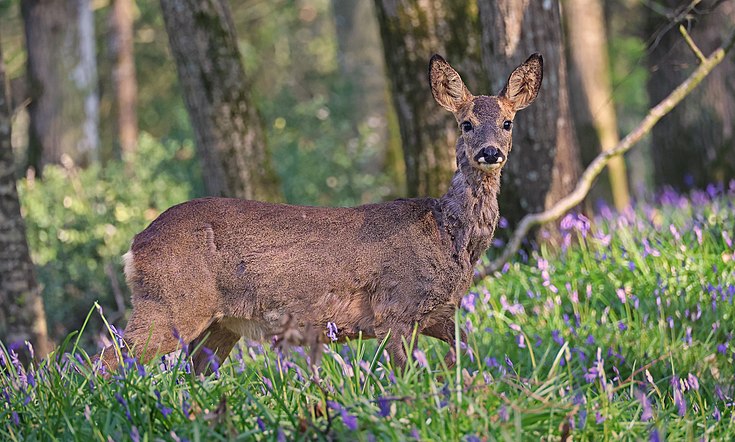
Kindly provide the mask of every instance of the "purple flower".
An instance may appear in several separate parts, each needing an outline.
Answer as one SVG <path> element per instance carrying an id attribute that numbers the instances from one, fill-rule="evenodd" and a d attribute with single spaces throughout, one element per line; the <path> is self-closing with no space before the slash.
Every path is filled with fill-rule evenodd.
<path id="1" fill-rule="evenodd" d="M 618 327 L 621 332 L 623 332 L 627 330 L 628 328 L 626 324 L 622 321 L 622 320 L 618 322 Z"/>
<path id="2" fill-rule="evenodd" d="M 621 303 L 625 304 L 627 300 L 626 292 L 625 289 L 621 288 L 617 288 L 619 289 L 616 289 L 616 294 L 619 299 Z"/>
<path id="3" fill-rule="evenodd" d="M 505 354 L 505 361 L 506 365 L 510 368 L 513 368 L 513 363 L 507 354 L 506 356 Z"/>
<path id="4" fill-rule="evenodd" d="M 648 421 L 653 418 L 653 414 L 651 404 L 645 392 L 639 390 L 636 394 L 638 400 L 640 401 L 642 408 L 641 421 Z"/>
<path id="5" fill-rule="evenodd" d="M 658 430 L 659 429 L 654 428 L 650 435 L 649 440 L 651 442 L 660 442 L 661 440 Z"/>
<path id="6" fill-rule="evenodd" d="M 564 344 L 564 340 L 560 335 L 560 334 L 559 330 L 552 330 L 552 338 L 558 345 L 562 345 Z"/>
<path id="7" fill-rule="evenodd" d="M 498 410 L 498 415 L 501 420 L 501 421 L 506 422 L 509 420 L 509 412 L 506 406 L 502 405 Z"/>
<path id="8" fill-rule="evenodd" d="M 678 410 L 678 414 L 683 417 L 686 413 L 686 401 L 683 395 L 680 385 L 679 378 L 676 376 L 674 376 L 671 381 L 673 389 L 673 394 L 674 402 Z"/>
<path id="9" fill-rule="evenodd" d="M 128 406 L 127 402 L 117 391 L 114 395 L 114 396 L 119 404 L 120 403 L 124 408 L 126 417 L 128 421 L 132 422 L 132 420 L 129 407 Z"/>
<path id="10" fill-rule="evenodd" d="M 494 368 L 499 367 L 499 364 L 496 358 L 494 357 L 486 357 L 484 361 L 487 367 L 490 368 Z"/>
<path id="11" fill-rule="evenodd" d="M 391 413 L 391 400 L 387 398 L 383 397 L 378 397 L 377 402 L 379 410 L 379 416 L 384 417 L 388 417 Z"/>
<path id="12" fill-rule="evenodd" d="M 140 436 L 139 431 L 135 425 L 133 425 L 130 432 L 130 437 L 133 442 L 139 442 L 140 440 Z"/>
<path id="13" fill-rule="evenodd" d="M 718 422 L 721 420 L 721 413 L 718 407 L 716 405 L 714 408 L 713 417 L 717 423 Z"/>
<path id="14" fill-rule="evenodd" d="M 331 340 L 333 342 L 338 340 L 338 329 L 335 323 L 333 322 L 327 322 L 327 335 Z"/>
<path id="15" fill-rule="evenodd" d="M 477 293 L 471 291 L 462 298 L 461 303 L 461 307 L 465 310 L 470 313 L 475 313 L 475 307 L 477 299 Z"/>
<path id="16" fill-rule="evenodd" d="M 340 411 L 341 417 L 343 422 L 348 429 L 352 431 L 357 431 L 357 417 L 348 413 L 346 409 L 342 408 Z"/>
<path id="17" fill-rule="evenodd" d="M 413 354 L 414 357 L 417 362 L 420 366 L 424 368 L 428 368 L 429 365 L 426 356 L 424 352 L 418 349 L 414 349 Z"/>
<path id="18" fill-rule="evenodd" d="M 689 385 L 693 390 L 698 391 L 699 389 L 699 385 L 698 378 L 690 372 L 687 377 L 687 380 Z"/>
<path id="19" fill-rule="evenodd" d="M 607 419 L 599 412 L 601 411 L 596 411 L 595 418 L 596 424 L 601 424 Z"/>
<path id="20" fill-rule="evenodd" d="M 259 415 L 256 419 L 256 423 L 261 431 L 263 432 L 266 431 L 267 428 L 264 422 Z"/>
<path id="21" fill-rule="evenodd" d="M 728 347 L 728 343 L 722 343 L 717 346 L 717 351 L 721 354 L 726 354 Z"/>

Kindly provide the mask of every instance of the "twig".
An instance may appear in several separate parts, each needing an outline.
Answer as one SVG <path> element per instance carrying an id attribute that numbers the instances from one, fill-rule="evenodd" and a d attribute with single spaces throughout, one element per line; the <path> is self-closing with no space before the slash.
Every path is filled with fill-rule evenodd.
<path id="1" fill-rule="evenodd" d="M 680 24 L 679 27 L 679 31 L 693 52 L 700 61 L 700 63 L 704 63 L 706 59 L 701 51 L 694 42 L 684 26 Z"/>
<path id="2" fill-rule="evenodd" d="M 550 208 L 542 212 L 527 215 L 523 217 L 500 256 L 494 260 L 478 269 L 474 278 L 475 283 L 497 271 L 517 253 L 524 238 L 533 227 L 558 219 L 569 210 L 581 203 L 588 193 L 595 179 L 607 165 L 611 157 L 623 154 L 629 150 L 645 135 L 650 131 L 657 122 L 677 105 L 722 61 L 735 42 L 735 29 L 733 29 L 723 45 L 702 62 L 692 74 L 649 112 L 636 128 L 631 132 L 612 149 L 599 154 L 586 169 L 573 191 Z"/>

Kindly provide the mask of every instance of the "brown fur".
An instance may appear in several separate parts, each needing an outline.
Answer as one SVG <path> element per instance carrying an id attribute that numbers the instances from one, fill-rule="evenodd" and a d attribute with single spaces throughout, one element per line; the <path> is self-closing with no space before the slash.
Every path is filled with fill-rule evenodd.
<path id="1" fill-rule="evenodd" d="M 144 360 L 174 350 L 180 342 L 174 336 L 174 329 L 185 343 L 197 344 L 203 341 L 223 360 L 242 334 L 259 340 L 272 334 L 288 316 L 302 329 L 326 330 L 328 321 L 337 325 L 340 339 L 359 336 L 383 338 L 390 333 L 387 348 L 396 366 L 403 367 L 407 358 L 401 341 L 409 337 L 415 325 L 424 334 L 450 343 L 449 363 L 453 362 L 454 330 L 454 311 L 471 284 L 474 264 L 490 244 L 498 217 L 497 197 L 502 164 L 480 164 L 472 158 L 486 146 L 495 146 L 507 157 L 511 147 L 511 132 L 502 128 L 504 121 L 513 119 L 515 111 L 528 105 L 536 97 L 541 79 L 541 57 L 535 54 L 512 74 L 501 96 L 472 96 L 457 73 L 439 56 L 432 57 L 430 72 L 432 91 L 438 103 L 453 112 L 459 123 L 470 121 L 475 128 L 459 137 L 456 147 L 458 168 L 447 193 L 441 198 L 405 199 L 350 208 L 305 207 L 226 198 L 201 198 L 171 207 L 134 238 L 130 251 L 124 256 L 126 277 L 132 293 L 133 312 L 124 334 L 126 345 Z M 118 363 L 110 348 L 103 360 L 110 370 Z M 194 369 L 200 372 L 206 367 L 205 357 L 195 354 Z"/>

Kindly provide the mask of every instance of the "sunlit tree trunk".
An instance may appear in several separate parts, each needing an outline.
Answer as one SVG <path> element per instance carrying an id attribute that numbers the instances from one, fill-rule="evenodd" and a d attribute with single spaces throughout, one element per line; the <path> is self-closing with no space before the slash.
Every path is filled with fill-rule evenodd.
<path id="1" fill-rule="evenodd" d="M 113 0 L 110 16 L 111 33 L 110 38 L 110 50 L 113 63 L 112 72 L 117 112 L 117 131 L 120 148 L 124 158 L 135 152 L 137 148 L 138 132 L 137 109 L 137 85 L 134 54 L 133 26 L 134 22 L 134 5 L 133 0 Z"/>
<path id="2" fill-rule="evenodd" d="M 35 348 L 37 357 L 45 356 L 52 349 L 47 333 L 45 314 L 39 288 L 37 284 L 25 234 L 25 225 L 21 215 L 14 170 L 14 159 L 11 144 L 11 121 L 2 51 L 0 47 L 0 340 L 7 346 L 22 345 L 24 341 L 29 341 Z"/>
<path id="3" fill-rule="evenodd" d="M 21 7 L 25 28 L 27 52 L 28 89 L 30 94 L 29 164 L 40 172 L 44 164 L 59 163 L 63 155 L 67 155 L 77 164 L 84 166 L 98 158 L 99 101 L 97 91 L 97 78 L 94 21 L 90 0 L 22 0 Z"/>
<path id="4" fill-rule="evenodd" d="M 216 196 L 235 196 L 244 198 L 273 201 L 281 199 L 281 193 L 267 153 L 261 118 L 249 98 L 249 83 L 245 75 L 229 8 L 225 0 L 160 0 L 172 52 L 176 61 L 179 80 L 195 134 L 198 151 L 202 165 L 204 182 L 208 194 Z"/>
<path id="5" fill-rule="evenodd" d="M 539 212 L 551 206 L 573 189 L 580 174 L 581 165 L 570 110 L 567 86 L 566 62 L 563 47 L 559 3 L 555 1 L 480 0 L 479 5 L 482 28 L 483 65 L 490 79 L 493 93 L 497 93 L 506 81 L 510 72 L 532 53 L 540 52 L 544 59 L 544 74 L 542 88 L 536 102 L 518 115 L 514 124 L 513 149 L 502 176 L 502 190 L 499 197 L 501 215 L 507 218 L 512 225 L 516 223 L 527 213 Z M 552 226 L 545 226 L 550 233 L 555 234 L 556 229 Z"/>
<path id="6" fill-rule="evenodd" d="M 702 83 L 685 101 L 662 120 L 652 131 L 652 148 L 655 184 L 659 187 L 667 185 L 683 190 L 692 186 L 703 187 L 712 182 L 729 180 L 735 178 L 735 58 L 731 54 Z M 694 70 L 699 61 L 678 30 L 678 23 L 670 24 L 671 20 L 692 2 L 682 0 L 662 0 L 657 3 L 664 8 L 650 9 L 648 31 L 657 37 L 648 57 L 649 70 L 648 93 L 652 104 L 657 103 Z M 717 47 L 735 23 L 735 1 L 702 0 L 683 23 L 689 29 L 693 40 L 706 56 Z"/>
<path id="7" fill-rule="evenodd" d="M 596 132 L 600 150 L 605 151 L 614 147 L 619 141 L 617 119 L 612 92 L 603 6 L 600 0 L 565 0 L 565 14 L 570 41 L 569 46 L 574 64 L 581 80 L 582 89 L 589 117 Z M 612 158 L 608 164 L 610 188 L 616 208 L 621 211 L 629 205 L 630 198 L 624 156 Z"/>
<path id="8" fill-rule="evenodd" d="M 448 113 L 435 104 L 430 91 L 427 75 L 429 58 L 435 53 L 443 55 L 459 72 L 472 91 L 479 94 L 487 92 L 485 79 L 481 72 L 479 41 L 479 22 L 475 3 L 467 0 L 375 0 L 386 66 L 391 85 L 392 98 L 399 122 L 406 170 L 407 192 L 409 196 L 426 195 L 437 196 L 445 192 L 456 166 L 454 146 L 458 132 L 457 124 Z"/>

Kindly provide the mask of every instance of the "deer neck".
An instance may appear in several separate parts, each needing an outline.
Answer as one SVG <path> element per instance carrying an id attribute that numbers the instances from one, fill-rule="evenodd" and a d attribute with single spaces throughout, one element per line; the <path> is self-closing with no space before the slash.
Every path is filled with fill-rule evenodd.
<path id="1" fill-rule="evenodd" d="M 468 165 L 465 161 L 456 171 L 446 194 L 440 198 L 442 225 L 452 242 L 455 259 L 463 261 L 468 260 L 469 265 L 473 266 L 490 245 L 499 216 L 497 197 L 500 189 L 500 170 L 487 174 L 479 171 Z"/>

